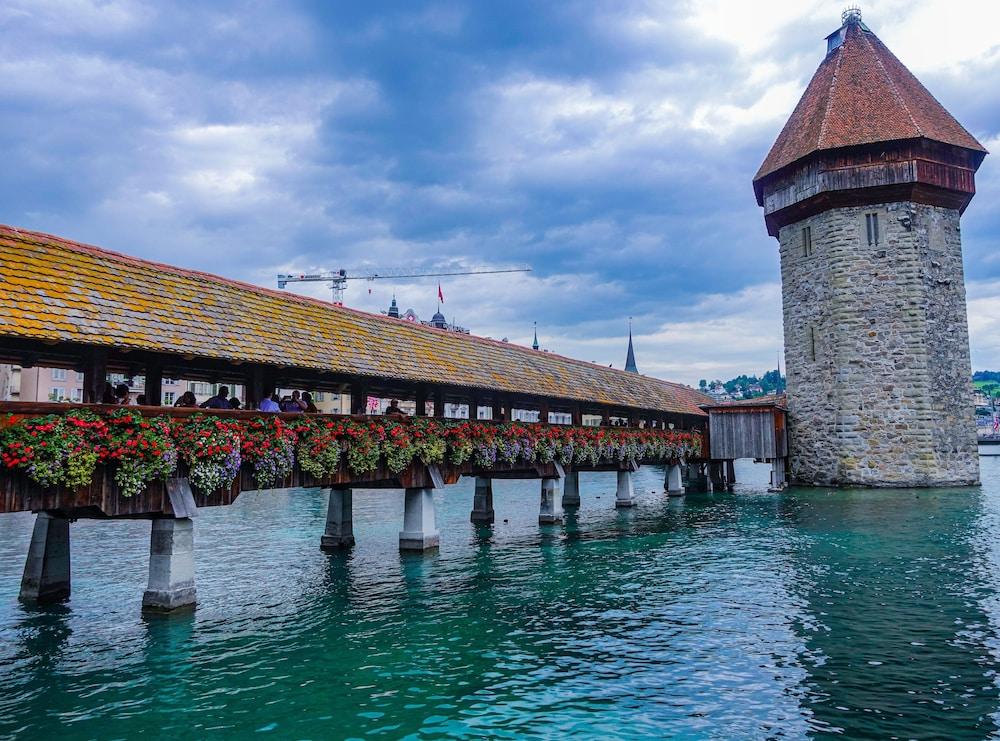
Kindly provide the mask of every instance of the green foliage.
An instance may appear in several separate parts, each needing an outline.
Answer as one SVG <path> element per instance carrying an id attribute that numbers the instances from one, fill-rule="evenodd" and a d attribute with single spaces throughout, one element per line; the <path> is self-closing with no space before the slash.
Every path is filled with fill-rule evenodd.
<path id="1" fill-rule="evenodd" d="M 761 376 L 742 374 L 725 382 L 715 381 L 712 385 L 720 385 L 730 394 L 738 391 L 742 392 L 744 398 L 751 398 L 785 392 L 786 386 L 786 380 L 776 369 L 768 371 Z M 750 386 L 761 386 L 761 391 L 757 392 L 748 391 Z"/>

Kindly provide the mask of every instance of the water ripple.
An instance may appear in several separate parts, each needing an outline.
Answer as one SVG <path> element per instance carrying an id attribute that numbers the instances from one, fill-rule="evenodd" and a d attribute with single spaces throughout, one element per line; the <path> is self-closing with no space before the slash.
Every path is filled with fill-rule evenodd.
<path id="1" fill-rule="evenodd" d="M 489 529 L 470 525 L 471 481 L 437 495 L 442 547 L 436 556 L 399 555 L 396 540 L 403 513 L 400 492 L 358 491 L 354 500 L 356 549 L 326 556 L 317 548 L 326 508 L 320 492 L 294 491 L 244 495 L 234 507 L 200 512 L 196 528 L 199 607 L 185 617 L 143 618 L 139 612 L 148 548 L 148 522 L 80 522 L 73 525 L 74 595 L 67 605 L 42 609 L 21 607 L 15 600 L 32 521 L 26 514 L 0 517 L 0 738 L 130 738 L 141 734 L 181 738 L 242 738 L 251 733 L 284 738 L 619 738 L 790 739 L 835 734 L 850 738 L 981 738 L 997 734 L 1000 700 L 1000 460 L 984 459 L 982 490 L 765 493 L 766 471 L 744 466 L 738 493 L 669 499 L 661 494 L 662 470 L 644 468 L 637 478 L 640 507 L 616 512 L 612 475 L 582 475 L 583 506 L 559 526 L 538 526 L 538 483 L 495 482 L 497 524 Z"/>

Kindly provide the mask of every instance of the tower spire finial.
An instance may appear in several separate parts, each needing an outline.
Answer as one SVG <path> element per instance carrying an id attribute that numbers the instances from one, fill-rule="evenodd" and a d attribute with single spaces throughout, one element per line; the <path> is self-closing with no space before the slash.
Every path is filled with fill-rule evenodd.
<path id="1" fill-rule="evenodd" d="M 842 24 L 846 25 L 860 23 L 862 18 L 861 8 L 857 5 L 850 5 L 842 13 Z"/>
<path id="2" fill-rule="evenodd" d="M 540 349 L 537 333 L 537 321 L 533 322 L 534 328 L 534 338 L 532 347 L 535 351 Z"/>

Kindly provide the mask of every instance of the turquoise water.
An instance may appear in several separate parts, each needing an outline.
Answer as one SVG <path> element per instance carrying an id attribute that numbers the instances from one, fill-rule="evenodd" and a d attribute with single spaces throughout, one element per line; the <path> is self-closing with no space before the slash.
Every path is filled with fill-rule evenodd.
<path id="1" fill-rule="evenodd" d="M 244 495 L 234 507 L 201 511 L 196 524 L 199 606 L 188 616 L 144 620 L 139 610 L 147 563 L 149 523 L 81 521 L 73 526 L 74 595 L 66 606 L 26 609 L 15 600 L 32 520 L 26 515 L 0 516 L 0 737 L 33 738 L 312 738 L 569 737 L 589 738 L 794 739 L 837 733 L 847 738 L 982 738 L 998 735 L 1000 717 L 1000 458 L 983 459 L 983 489 L 763 493 L 766 469 L 741 465 L 738 492 L 669 500 L 660 493 L 663 469 L 643 468 L 636 481 L 642 504 L 631 511 L 615 512 L 612 474 L 582 475 L 582 507 L 561 526 L 537 525 L 538 482 L 496 482 L 496 527 L 476 530 L 467 520 L 473 492 L 467 480 L 437 496 L 442 547 L 436 556 L 400 556 L 396 539 L 402 519 L 402 492 L 355 492 L 355 550 L 330 557 L 317 550 L 326 506 L 320 492 L 296 491 Z"/>

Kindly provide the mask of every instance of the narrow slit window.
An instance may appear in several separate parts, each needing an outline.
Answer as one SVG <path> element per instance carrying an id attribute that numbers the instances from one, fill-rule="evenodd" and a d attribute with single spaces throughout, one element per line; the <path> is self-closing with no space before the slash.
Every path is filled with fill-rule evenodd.
<path id="1" fill-rule="evenodd" d="M 878 214 L 876 213 L 865 214 L 868 246 L 877 246 L 879 243 L 879 227 Z"/>
<path id="2" fill-rule="evenodd" d="M 802 233 L 803 255 L 804 257 L 808 257 L 812 255 L 812 244 L 811 227 L 808 226 L 803 228 Z"/>
<path id="3" fill-rule="evenodd" d="M 812 361 L 816 361 L 817 357 L 816 348 L 816 341 L 815 328 L 810 326 L 809 332 L 810 352 Z"/>

